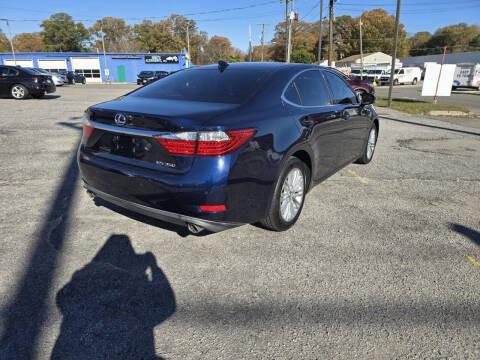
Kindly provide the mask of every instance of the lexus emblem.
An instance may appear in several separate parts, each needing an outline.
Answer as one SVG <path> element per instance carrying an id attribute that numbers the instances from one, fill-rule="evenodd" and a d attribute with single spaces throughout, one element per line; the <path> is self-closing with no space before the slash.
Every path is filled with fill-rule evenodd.
<path id="1" fill-rule="evenodd" d="M 127 122 L 127 116 L 125 114 L 121 113 L 117 113 L 114 118 L 115 122 L 118 126 L 124 126 Z"/>

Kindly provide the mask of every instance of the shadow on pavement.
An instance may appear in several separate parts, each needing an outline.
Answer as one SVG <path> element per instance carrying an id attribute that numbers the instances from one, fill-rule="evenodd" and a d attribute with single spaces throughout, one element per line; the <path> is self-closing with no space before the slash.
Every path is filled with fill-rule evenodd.
<path id="1" fill-rule="evenodd" d="M 458 224 L 451 224 L 450 227 L 452 230 L 466 237 L 479 247 L 480 245 L 480 232 L 477 231 L 465 226 Z"/>
<path id="2" fill-rule="evenodd" d="M 390 117 L 382 115 L 379 115 L 380 118 L 398 122 L 413 125 L 431 128 L 450 131 L 465 134 L 477 136 L 480 136 L 480 133 L 455 129 L 444 127 L 426 124 L 418 122 L 403 120 Z"/>
<path id="3" fill-rule="evenodd" d="M 2 311 L 1 317 L 3 321 L 0 342 L 0 359 L 31 359 L 35 358 L 39 335 L 47 317 L 47 299 L 50 291 L 57 266 L 61 259 L 61 253 L 69 223 L 70 213 L 75 196 L 75 188 L 78 177 L 78 170 L 76 160 L 76 151 L 73 151 L 66 168 L 49 206 L 45 206 L 45 217 L 38 231 L 35 236 L 30 249 L 30 256 L 23 274 L 18 281 L 14 294 L 10 302 Z"/>
<path id="4" fill-rule="evenodd" d="M 174 293 L 166 277 L 158 266 L 153 253 L 136 254 L 127 235 L 112 235 L 106 242 L 89 264 L 74 273 L 71 280 L 58 292 L 56 300 L 63 317 L 60 333 L 53 350 L 52 359 L 156 359 L 153 328 L 174 314 L 176 307 Z"/>

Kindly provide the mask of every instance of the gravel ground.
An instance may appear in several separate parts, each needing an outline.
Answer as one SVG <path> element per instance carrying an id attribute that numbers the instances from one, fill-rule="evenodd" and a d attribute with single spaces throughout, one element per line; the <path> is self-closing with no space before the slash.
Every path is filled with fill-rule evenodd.
<path id="1" fill-rule="evenodd" d="M 0 98 L 0 232 L 3 240 L 0 249 L 0 359 L 152 359 L 158 357 L 176 359 L 228 359 L 423 358 L 480 359 L 480 129 L 469 126 L 384 112 L 375 159 L 369 166 L 350 165 L 310 192 L 298 224 L 287 232 L 275 233 L 250 225 L 202 237 L 189 236 L 183 229 L 94 205 L 80 186 L 74 155 L 80 135 L 82 111 L 91 104 L 119 96 L 133 87 L 125 85 L 90 85 L 59 88 L 49 99 L 18 101 Z"/>

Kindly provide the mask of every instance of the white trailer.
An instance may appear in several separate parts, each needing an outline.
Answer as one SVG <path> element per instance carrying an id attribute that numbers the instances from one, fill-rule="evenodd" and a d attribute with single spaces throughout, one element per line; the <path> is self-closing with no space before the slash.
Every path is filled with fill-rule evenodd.
<path id="1" fill-rule="evenodd" d="M 480 91 L 480 64 L 468 63 L 457 64 L 455 71 L 454 78 L 452 85 L 452 89 L 455 89 L 459 87 L 470 88 L 474 88 Z"/>

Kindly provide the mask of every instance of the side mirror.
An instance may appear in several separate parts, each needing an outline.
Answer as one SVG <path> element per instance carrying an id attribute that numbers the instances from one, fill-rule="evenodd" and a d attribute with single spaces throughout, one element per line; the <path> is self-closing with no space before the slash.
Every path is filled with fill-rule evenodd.
<path id="1" fill-rule="evenodd" d="M 370 93 L 363 93 L 361 97 L 361 105 L 369 105 L 374 103 L 376 99 L 374 95 Z"/>

